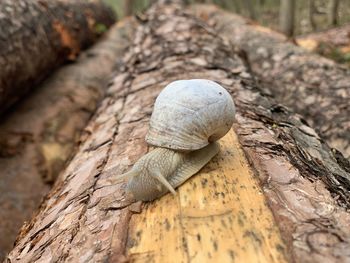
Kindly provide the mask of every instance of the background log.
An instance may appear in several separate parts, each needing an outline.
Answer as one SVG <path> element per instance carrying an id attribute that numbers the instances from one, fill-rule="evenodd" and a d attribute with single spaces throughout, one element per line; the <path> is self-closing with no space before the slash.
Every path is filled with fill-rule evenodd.
<path id="1" fill-rule="evenodd" d="M 99 1 L 71 0 L 65 1 L 61 0 L 55 1 L 43 0 L 39 1 L 31 0 L 6 0 L 1 2 L 0 7 L 0 88 L 0 113 L 1 113 L 42 80 L 56 67 L 68 60 L 74 60 L 80 51 L 94 42 L 97 36 L 107 29 L 115 20 L 114 12 Z"/>
<path id="2" fill-rule="evenodd" d="M 84 128 L 106 90 L 108 80 L 116 62 L 121 58 L 132 37 L 133 25 L 133 20 L 125 20 L 113 27 L 107 35 L 96 45 L 80 55 L 73 63 L 60 69 L 50 77 L 29 96 L 16 106 L 12 114 L 7 115 L 0 125 L 0 236 L 5 238 L 0 238 L 0 262 L 13 246 L 16 235 L 25 220 L 29 220 L 31 215 L 37 208 L 42 198 L 48 191 L 59 173 L 64 167 L 66 162 L 74 153 L 79 143 L 80 132 Z"/>
<path id="3" fill-rule="evenodd" d="M 253 71 L 263 83 L 267 92 L 274 96 L 279 101 L 305 117 L 307 121 L 330 145 L 343 153 L 346 157 L 350 157 L 350 109 L 349 105 L 350 93 L 349 85 L 350 81 L 350 69 L 315 54 L 311 54 L 303 49 L 287 41 L 286 37 L 271 30 L 257 25 L 239 16 L 226 12 L 215 7 L 202 5 L 193 7 L 196 13 L 210 24 L 215 26 L 215 31 L 229 38 L 234 45 L 245 51 Z"/>
<path id="4" fill-rule="evenodd" d="M 232 48 L 229 42 L 217 35 L 215 31 L 175 5 L 153 7 L 143 16 L 132 46 L 108 91 L 109 96 L 105 98 L 86 130 L 86 134 L 79 150 L 57 182 L 35 218 L 23 228 L 15 247 L 8 257 L 8 262 L 36 262 L 40 261 L 75 262 L 123 262 L 129 260 L 136 262 L 160 262 L 185 261 L 204 262 L 200 259 L 211 257 L 221 262 L 243 261 L 247 259 L 257 259 L 261 262 L 332 262 L 349 260 L 348 248 L 350 243 L 349 223 L 350 215 L 345 210 L 350 208 L 347 193 L 349 189 L 349 164 L 337 161 L 345 159 L 340 155 L 338 160 L 332 151 L 302 119 L 274 101 L 259 88 L 243 60 Z M 179 188 L 177 197 L 167 195 L 160 199 L 142 206 L 128 203 L 124 197 L 124 183 L 115 183 L 119 175 L 109 176 L 102 172 L 114 167 L 122 173 L 128 169 L 148 148 L 144 140 L 154 100 L 164 86 L 175 79 L 208 78 L 219 82 L 230 91 L 237 105 L 237 123 L 234 127 L 239 137 L 232 131 L 221 141 L 222 151 L 201 172 Z M 236 224 L 242 225 L 243 233 L 234 231 Z M 251 162 L 247 162 L 241 149 L 245 151 Z M 258 177 L 262 186 L 255 183 Z"/>
<path id="5" fill-rule="evenodd" d="M 329 57 L 337 61 L 350 63 L 350 41 L 349 37 L 350 33 L 350 24 L 347 24 L 340 26 L 314 33 L 307 34 L 299 36 L 296 39 L 297 44 L 308 50 L 316 52 Z"/>

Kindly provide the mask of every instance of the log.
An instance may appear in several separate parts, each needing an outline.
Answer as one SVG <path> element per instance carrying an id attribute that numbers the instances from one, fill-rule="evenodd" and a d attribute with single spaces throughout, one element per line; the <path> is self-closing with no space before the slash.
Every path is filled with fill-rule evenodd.
<path id="1" fill-rule="evenodd" d="M 349 37 L 350 33 L 350 24 L 347 24 L 340 26 L 318 32 L 308 34 L 299 36 L 296 39 L 296 43 L 300 46 L 310 51 L 317 52 L 322 51 L 324 45 L 332 49 L 334 54 L 334 49 L 337 49 L 345 55 L 350 52 L 350 41 Z"/>
<path id="2" fill-rule="evenodd" d="M 74 62 L 58 70 L 33 92 L 16 106 L 14 111 L 5 118 L 0 124 L 0 190 L 1 194 L 0 207 L 0 236 L 6 238 L 0 238 L 0 261 L 2 261 L 13 246 L 17 233 L 25 220 L 30 220 L 32 214 L 37 208 L 41 200 L 48 191 L 58 175 L 64 168 L 66 163 L 77 149 L 81 132 L 87 123 L 106 91 L 107 82 L 114 68 L 116 61 L 121 58 L 133 34 L 133 20 L 124 20 L 124 22 L 116 24 L 100 42 L 80 55 Z"/>
<path id="3" fill-rule="evenodd" d="M 7 258 L 8 262 L 190 262 L 216 261 L 221 262 L 337 262 L 349 260 L 350 231 L 348 225 L 350 221 L 348 193 L 349 189 L 349 165 L 341 155 L 337 159 L 332 151 L 304 121 L 299 115 L 294 114 L 264 93 L 247 67 L 245 62 L 226 40 L 217 35 L 215 31 L 176 4 L 153 6 L 140 20 L 133 45 L 125 56 L 108 91 L 109 96 L 105 98 L 86 129 L 84 140 L 75 156 L 60 177 L 35 218 L 22 229 L 14 248 Z M 119 173 L 112 175 L 104 172 L 113 167 L 122 174 L 142 155 L 149 150 L 144 140 L 155 98 L 166 84 L 175 79 L 205 78 L 217 81 L 229 90 L 237 106 L 237 122 L 227 136 L 220 141 L 221 151 L 208 165 L 177 190 L 177 196 L 167 195 L 153 202 L 130 204 L 125 197 L 125 183 L 118 182 Z"/>
<path id="4" fill-rule="evenodd" d="M 349 105 L 350 93 L 349 85 L 350 81 L 350 70 L 330 60 L 315 54 L 310 53 L 288 41 L 285 36 L 251 22 L 244 18 L 224 11 L 212 6 L 193 6 L 194 12 L 215 27 L 215 32 L 229 38 L 233 44 L 244 51 L 248 58 L 253 72 L 258 76 L 266 90 L 279 101 L 305 117 L 307 121 L 330 146 L 338 150 L 348 158 L 350 158 L 350 109 Z"/>
<path id="5" fill-rule="evenodd" d="M 100 1 L 70 0 L 48 1 L 50 0 L 16 0 L 8 1 L 1 1 L 0 8 L 0 89 L 0 114 L 51 73 L 53 69 L 70 60 L 74 60 L 80 51 L 91 45 L 102 32 L 115 22 L 114 12 Z"/>

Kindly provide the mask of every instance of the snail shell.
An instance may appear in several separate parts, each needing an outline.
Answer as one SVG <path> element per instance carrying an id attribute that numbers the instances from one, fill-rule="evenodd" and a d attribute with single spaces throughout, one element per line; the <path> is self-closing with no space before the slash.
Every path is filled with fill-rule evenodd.
<path id="1" fill-rule="evenodd" d="M 222 87 L 213 81 L 202 79 L 195 79 L 191 80 L 181 80 L 173 82 L 165 87 L 156 100 L 150 122 L 150 128 L 145 140 L 150 144 L 157 147 L 139 159 L 130 171 L 120 176 L 119 179 L 129 179 L 126 188 L 127 194 L 138 200 L 149 201 L 159 197 L 170 191 L 175 194 L 175 189 L 196 173 L 219 152 L 219 145 L 215 142 L 225 135 L 233 125 L 235 112 L 235 106 L 229 93 Z"/>
<path id="2" fill-rule="evenodd" d="M 231 128 L 234 120 L 235 108 L 233 101 L 229 93 L 222 87 L 218 84 L 212 81 L 203 79 L 194 79 L 192 80 L 179 80 L 171 83 L 161 92 L 156 100 L 150 122 L 150 128 L 146 138 L 146 142 L 154 146 L 163 147 L 175 150 L 188 151 L 196 150 L 205 147 L 210 142 L 216 141 L 225 135 Z"/>

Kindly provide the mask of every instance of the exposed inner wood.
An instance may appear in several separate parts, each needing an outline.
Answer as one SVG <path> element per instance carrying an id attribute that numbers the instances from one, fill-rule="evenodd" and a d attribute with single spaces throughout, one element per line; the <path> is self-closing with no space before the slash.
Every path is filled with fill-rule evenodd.
<path id="1" fill-rule="evenodd" d="M 232 130 L 220 141 L 221 151 L 200 172 L 179 188 L 175 197 L 170 194 L 154 202 L 145 205 L 141 213 L 132 216 L 129 228 L 127 253 L 132 262 L 206 262 L 211 259 L 217 262 L 285 262 L 284 246 L 280 236 L 279 231 L 257 180 L 246 159 L 234 132 Z"/>

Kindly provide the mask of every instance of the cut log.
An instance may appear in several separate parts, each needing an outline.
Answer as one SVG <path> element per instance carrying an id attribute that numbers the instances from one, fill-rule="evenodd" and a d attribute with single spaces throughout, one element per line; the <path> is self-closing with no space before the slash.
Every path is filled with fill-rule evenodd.
<path id="1" fill-rule="evenodd" d="M 337 49 L 345 54 L 350 53 L 350 38 L 349 40 L 350 32 L 350 24 L 346 24 L 341 26 L 333 28 L 319 32 L 307 34 L 306 35 L 298 36 L 296 39 L 297 44 L 308 50 L 318 52 L 322 50 L 322 45 L 326 45 L 332 48 Z"/>
<path id="2" fill-rule="evenodd" d="M 38 1 L 34 0 L 7 0 L 1 1 L 0 8 L 0 102 L 0 113 L 1 113 L 42 80 L 55 68 L 68 60 L 74 60 L 80 51 L 94 42 L 99 34 L 115 22 L 115 16 L 111 9 L 106 6 L 99 1 L 71 0 L 62 0 L 56 1 L 42 0 Z"/>
<path id="3" fill-rule="evenodd" d="M 112 72 L 117 59 L 121 58 L 132 37 L 133 21 L 126 20 L 113 27 L 103 40 L 85 52 L 73 63 L 60 69 L 50 77 L 29 96 L 19 104 L 17 104 L 13 113 L 8 115 L 0 125 L 0 236 L 6 238 L 0 238 L 0 262 L 12 248 L 17 234 L 24 221 L 30 219 L 31 214 L 35 211 L 44 195 L 48 192 L 50 185 L 55 179 L 75 150 L 81 130 L 84 128 L 106 90 L 108 79 Z"/>
<path id="4" fill-rule="evenodd" d="M 350 95 L 349 85 L 350 81 L 350 70 L 316 54 L 311 54 L 303 49 L 287 41 L 286 37 L 269 29 L 253 24 L 244 18 L 224 11 L 212 6 L 193 6 L 193 10 L 210 24 L 215 26 L 215 31 L 228 38 L 237 47 L 245 51 L 250 63 L 252 70 L 260 79 L 268 92 L 279 101 L 305 117 L 307 121 L 329 145 L 343 153 L 346 157 L 350 158 L 350 109 L 349 105 Z"/>
<path id="5" fill-rule="evenodd" d="M 340 155 L 337 160 L 332 151 L 302 119 L 274 101 L 258 87 L 245 62 L 232 48 L 230 44 L 204 23 L 196 19 L 177 5 L 158 5 L 150 9 L 142 18 L 136 34 L 134 44 L 124 58 L 124 64 L 119 69 L 106 97 L 86 129 L 85 140 L 65 171 L 60 177 L 35 218 L 23 228 L 15 247 L 8 257 L 8 262 L 126 262 L 202 262 L 206 260 L 221 262 L 342 262 L 349 260 L 350 229 L 349 198 L 349 166 Z M 122 174 L 142 155 L 149 150 L 144 140 L 154 100 L 165 85 L 175 79 L 205 78 L 217 81 L 229 90 L 237 106 L 237 123 L 227 136 L 220 141 L 222 150 L 207 166 L 178 189 L 177 196 L 167 195 L 155 201 L 141 205 L 137 203 L 131 204 L 125 198 L 125 183 L 118 182 L 118 174 L 111 176 L 103 172 L 113 167 Z M 242 150 L 249 156 L 248 162 Z"/>

